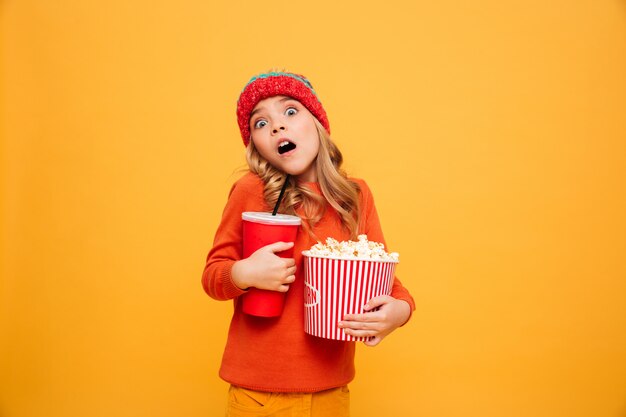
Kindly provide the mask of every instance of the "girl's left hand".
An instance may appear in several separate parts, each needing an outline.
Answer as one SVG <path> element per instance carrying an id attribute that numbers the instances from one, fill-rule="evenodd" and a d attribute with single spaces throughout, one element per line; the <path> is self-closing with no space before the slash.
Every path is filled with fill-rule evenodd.
<path id="1" fill-rule="evenodd" d="M 383 295 L 371 299 L 364 307 L 366 313 L 354 315 L 345 315 L 342 321 L 338 321 L 338 327 L 344 329 L 346 334 L 357 337 L 373 337 L 363 342 L 368 346 L 374 346 L 381 342 L 383 338 L 402 325 L 407 321 L 410 315 L 410 305 L 405 301 L 397 299 L 387 295 Z"/>

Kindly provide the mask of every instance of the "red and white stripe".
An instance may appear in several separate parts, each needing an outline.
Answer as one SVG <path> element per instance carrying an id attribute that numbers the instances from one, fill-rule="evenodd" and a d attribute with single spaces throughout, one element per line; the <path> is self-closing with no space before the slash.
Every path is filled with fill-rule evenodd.
<path id="1" fill-rule="evenodd" d="M 305 271 L 305 333 L 324 338 L 346 341 L 360 341 L 368 338 L 346 335 L 343 330 L 337 327 L 337 323 L 347 314 L 364 314 L 363 307 L 371 298 L 381 295 L 390 295 L 392 287 L 396 262 L 359 260 L 346 260 L 305 256 L 304 255 Z"/>

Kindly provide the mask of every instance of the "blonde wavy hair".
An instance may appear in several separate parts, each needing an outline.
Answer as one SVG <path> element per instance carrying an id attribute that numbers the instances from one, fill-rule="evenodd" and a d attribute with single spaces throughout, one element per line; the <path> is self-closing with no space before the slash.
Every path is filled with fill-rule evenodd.
<path id="1" fill-rule="evenodd" d="M 343 227 L 348 231 L 352 239 L 356 240 L 359 230 L 360 219 L 359 185 L 348 178 L 346 173 L 341 169 L 343 157 L 339 149 L 333 142 L 325 129 L 318 120 L 313 118 L 318 132 L 320 143 L 319 151 L 315 161 L 318 181 L 322 193 L 322 197 L 307 187 L 300 185 L 292 178 L 286 190 L 279 208 L 280 213 L 296 215 L 296 210 L 301 207 L 304 214 L 303 227 L 308 233 L 316 239 L 313 229 L 324 215 L 327 202 L 338 213 Z M 260 154 L 254 145 L 251 139 L 246 149 L 246 158 L 250 171 L 258 175 L 264 183 L 264 198 L 268 206 L 273 208 L 276 203 L 286 175 L 275 168 L 264 158 Z"/>

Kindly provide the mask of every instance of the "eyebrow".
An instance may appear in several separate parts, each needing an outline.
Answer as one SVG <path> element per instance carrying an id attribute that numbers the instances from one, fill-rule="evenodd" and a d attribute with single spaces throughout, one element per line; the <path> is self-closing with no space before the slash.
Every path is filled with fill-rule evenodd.
<path id="1" fill-rule="evenodd" d="M 290 97 L 287 96 L 279 100 L 280 103 L 290 100 L 298 101 L 297 100 L 291 97 Z M 262 107 L 263 108 L 258 108 L 251 112 L 250 117 L 251 120 L 254 115 L 254 114 L 258 112 L 264 108 Z"/>

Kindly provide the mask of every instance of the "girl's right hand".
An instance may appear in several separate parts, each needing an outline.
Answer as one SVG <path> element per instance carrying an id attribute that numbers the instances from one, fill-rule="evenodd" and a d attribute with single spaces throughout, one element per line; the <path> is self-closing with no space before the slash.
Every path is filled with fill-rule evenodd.
<path id="1" fill-rule="evenodd" d="M 260 289 L 284 292 L 288 291 L 289 285 L 295 281 L 295 275 L 296 267 L 294 258 L 281 258 L 275 254 L 293 248 L 294 242 L 276 242 L 259 249 L 247 258 L 238 261 L 234 263 L 231 273 L 232 279 L 236 286 L 242 289 L 246 289 L 253 287 Z"/>

